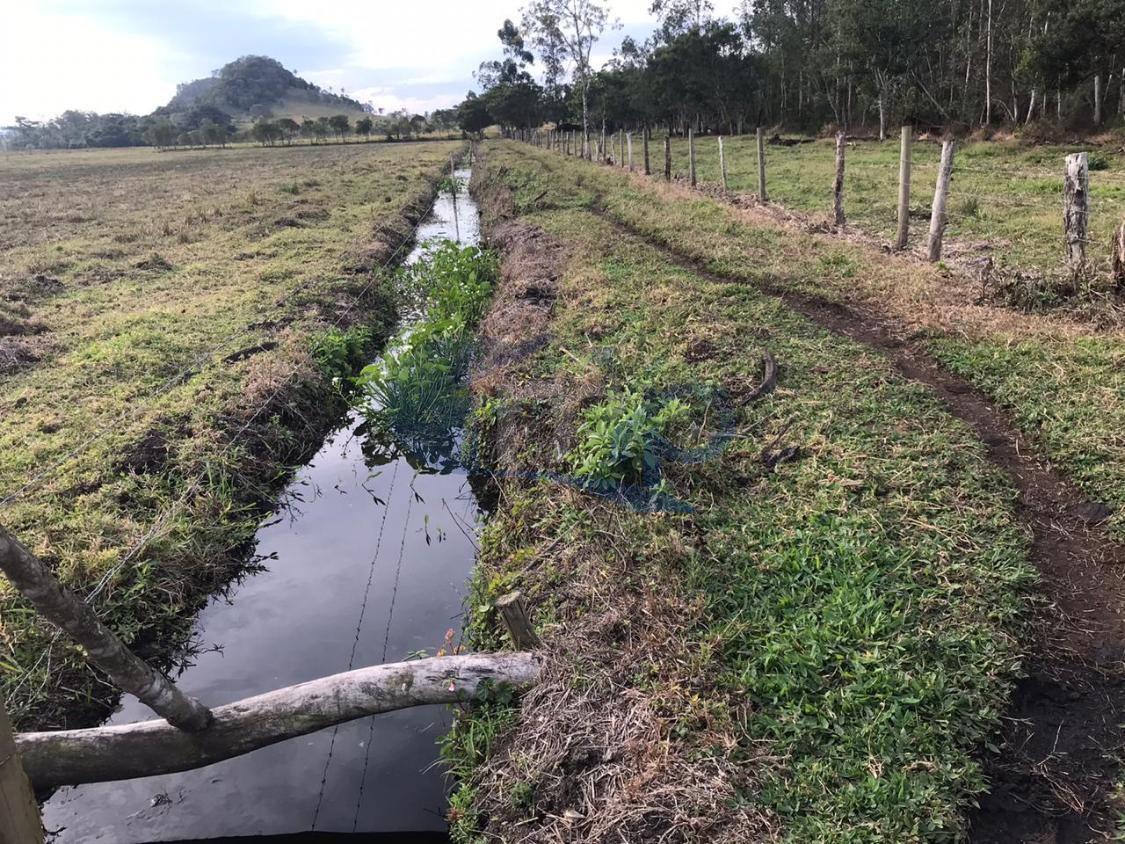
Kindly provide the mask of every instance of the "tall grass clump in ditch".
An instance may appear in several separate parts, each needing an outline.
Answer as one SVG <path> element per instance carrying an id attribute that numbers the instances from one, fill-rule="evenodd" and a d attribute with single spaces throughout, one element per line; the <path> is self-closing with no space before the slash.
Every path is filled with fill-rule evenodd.
<path id="1" fill-rule="evenodd" d="M 474 246 L 463 247 L 452 241 L 442 241 L 417 262 L 399 273 L 398 288 L 416 318 L 403 333 L 399 343 L 392 345 L 379 360 L 363 369 L 357 378 L 361 408 L 372 425 L 392 434 L 399 443 L 428 461 L 449 456 L 470 404 L 465 381 L 472 350 L 474 329 L 481 320 L 498 273 L 498 260 L 494 254 Z"/>

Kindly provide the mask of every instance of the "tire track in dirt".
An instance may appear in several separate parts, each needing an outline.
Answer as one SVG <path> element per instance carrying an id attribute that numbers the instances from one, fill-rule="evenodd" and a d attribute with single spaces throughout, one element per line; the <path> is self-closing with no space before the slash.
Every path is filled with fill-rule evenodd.
<path id="1" fill-rule="evenodd" d="M 1026 677 L 1018 682 L 1003 721 L 999 754 L 980 758 L 992 789 L 970 815 L 969 841 L 979 844 L 1069 844 L 1111 839 L 1119 810 L 1112 803 L 1122 766 L 1116 757 L 1125 746 L 1125 586 L 1117 568 L 1125 563 L 1125 548 L 1096 525 L 1100 508 L 1043 460 L 1002 411 L 970 383 L 945 369 L 920 345 L 904 339 L 882 315 L 794 292 L 773 279 L 751 280 L 715 271 L 608 213 L 599 201 L 589 210 L 625 234 L 645 241 L 676 266 L 719 284 L 751 284 L 826 329 L 884 354 L 904 377 L 928 387 L 953 415 L 970 425 L 987 448 L 989 460 L 1008 474 L 1018 492 L 1017 515 L 1032 533 L 1029 557 L 1039 572 L 1043 602 L 1032 611 L 1036 650 L 1025 661 Z"/>

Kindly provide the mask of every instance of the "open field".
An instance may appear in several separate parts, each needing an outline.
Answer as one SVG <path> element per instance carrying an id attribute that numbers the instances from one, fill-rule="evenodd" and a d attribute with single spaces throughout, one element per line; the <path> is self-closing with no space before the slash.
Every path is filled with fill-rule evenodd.
<path id="1" fill-rule="evenodd" d="M 105 620 L 143 652 L 158 638 L 164 646 L 182 614 L 232 575 L 261 508 L 289 467 L 314 448 L 343 404 L 333 381 L 380 341 L 396 312 L 384 270 L 400 256 L 459 143 L 349 145 L 157 154 L 147 149 L 0 156 L 0 418 L 0 520 L 55 568 L 63 580 L 96 604 Z M 0 664 L 7 707 L 22 723 L 63 724 L 62 709 L 98 696 L 98 683 L 73 645 L 53 633 L 0 582 Z"/>
<path id="2" fill-rule="evenodd" d="M 1125 330 L 1112 310 L 1093 318 L 1066 310 L 1028 313 L 980 299 L 977 280 L 914 260 L 883 255 L 866 246 L 790 224 L 759 208 L 736 209 L 686 191 L 679 202 L 655 206 L 636 180 L 620 190 L 617 182 L 582 187 L 591 202 L 601 197 L 607 213 L 712 269 L 802 296 L 820 298 L 887 315 L 900 336 L 919 339 L 930 352 L 1009 410 L 1027 437 L 1093 500 L 1107 504 L 1114 512 L 1110 524 L 1118 537 L 1125 537 L 1125 347 Z"/>
<path id="3" fill-rule="evenodd" d="M 1064 264 L 1062 189 L 1065 155 L 1083 150 L 1091 152 L 1089 256 L 1099 271 L 1107 270 L 1113 229 L 1125 216 L 1125 158 L 1093 147 L 1031 146 L 1011 142 L 957 144 L 948 210 L 948 236 L 954 241 L 954 253 L 992 257 L 998 266 L 1044 271 L 1059 270 Z M 848 223 L 890 242 L 896 230 L 899 154 L 898 137 L 886 141 L 850 141 L 846 154 L 845 207 Z M 789 146 L 766 146 L 767 190 L 771 201 L 827 220 L 831 219 L 835 145 L 831 138 Z M 941 145 L 939 141 L 915 140 L 911 192 L 911 243 L 925 245 Z M 725 138 L 729 189 L 736 192 L 758 192 L 756 140 L 753 135 Z M 697 138 L 697 170 L 700 181 L 720 183 L 718 148 L 715 137 Z M 673 172 L 686 178 L 688 171 L 687 140 L 679 138 L 673 140 Z M 652 149 L 653 167 L 659 171 L 663 165 L 663 140 L 656 140 Z"/>
<path id="4" fill-rule="evenodd" d="M 691 512 L 646 513 L 549 483 L 500 482 L 503 506 L 486 530 L 476 583 L 476 644 L 498 645 L 489 600 L 520 587 L 534 603 L 552 660 L 548 681 L 529 694 L 516 715 L 488 712 L 460 723 L 449 750 L 464 783 L 452 802 L 457 840 L 472 840 L 475 823 L 491 835 L 550 840 L 564 832 L 581 840 L 635 840 L 671 831 L 700 841 L 748 841 L 778 833 L 788 840 L 945 840 L 964 827 L 963 811 L 984 783 L 972 751 L 995 727 L 1017 669 L 1020 598 L 1031 579 L 1025 534 L 1014 519 L 1014 491 L 971 430 L 877 353 L 823 329 L 754 286 L 670 261 L 657 243 L 614 222 L 621 209 L 673 215 L 681 203 L 636 185 L 618 173 L 515 144 L 490 145 L 475 177 L 493 240 L 505 252 L 504 279 L 484 339 L 492 361 L 475 384 L 502 477 L 535 469 L 566 470 L 566 454 L 584 449 L 582 420 L 627 390 L 644 392 L 653 413 L 671 395 L 690 396 L 678 433 L 695 445 L 721 427 L 724 400 L 732 403 L 734 429 L 722 454 L 701 463 L 664 462 L 665 492 L 691 505 Z M 754 398 L 765 350 L 775 355 L 780 372 L 775 393 Z M 552 303 L 548 324 L 512 309 L 545 298 Z M 505 352 L 533 341 L 538 327 L 546 345 L 514 364 Z M 738 226 L 740 240 L 774 239 L 773 232 Z"/>

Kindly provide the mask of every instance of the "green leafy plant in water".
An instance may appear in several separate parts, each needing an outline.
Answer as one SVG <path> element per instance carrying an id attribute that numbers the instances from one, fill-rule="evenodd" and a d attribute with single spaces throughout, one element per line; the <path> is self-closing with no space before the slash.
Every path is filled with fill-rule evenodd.
<path id="1" fill-rule="evenodd" d="M 318 366 L 327 377 L 335 379 L 342 379 L 350 377 L 364 360 L 373 338 L 372 330 L 363 326 L 355 326 L 344 330 L 333 327 L 313 340 L 312 355 Z"/>
<path id="2" fill-rule="evenodd" d="M 356 381 L 364 396 L 363 407 L 369 419 L 390 430 L 406 445 L 429 456 L 430 446 L 440 451 L 452 445 L 452 432 L 462 424 L 469 407 L 469 398 L 464 383 L 472 348 L 473 330 L 483 315 L 499 267 L 495 255 L 475 247 L 463 247 L 446 240 L 433 248 L 425 257 L 399 273 L 398 286 L 403 295 L 422 311 L 418 320 L 405 335 L 403 341 L 383 354 L 380 360 L 362 369 Z"/>
<path id="3" fill-rule="evenodd" d="M 655 410 L 641 391 L 627 389 L 609 397 L 602 403 L 587 410 L 578 429 L 579 443 L 570 456 L 573 471 L 589 490 L 607 491 L 623 484 L 640 484 L 655 474 L 659 460 L 657 444 L 669 425 L 687 413 L 687 406 L 677 398 L 667 402 Z"/>

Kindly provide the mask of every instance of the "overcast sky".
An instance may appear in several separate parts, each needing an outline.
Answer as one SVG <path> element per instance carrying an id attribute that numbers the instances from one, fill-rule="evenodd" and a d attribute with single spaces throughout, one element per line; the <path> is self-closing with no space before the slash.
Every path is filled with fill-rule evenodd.
<path id="1" fill-rule="evenodd" d="M 143 115 L 170 100 L 178 83 L 205 76 L 242 54 L 267 54 L 315 84 L 342 88 L 358 99 L 389 110 L 429 111 L 457 103 L 473 85 L 472 73 L 480 62 L 499 54 L 496 31 L 507 16 L 518 21 L 521 0 L 163 0 L 0 0 L 0 126 L 13 122 L 16 115 L 43 120 L 70 108 L 102 112 L 121 111 Z M 604 61 L 626 33 L 643 38 L 654 28 L 647 11 L 651 0 L 608 0 L 613 13 L 625 28 L 606 35 L 596 51 Z M 716 11 L 732 15 L 738 0 L 716 0 Z"/>

